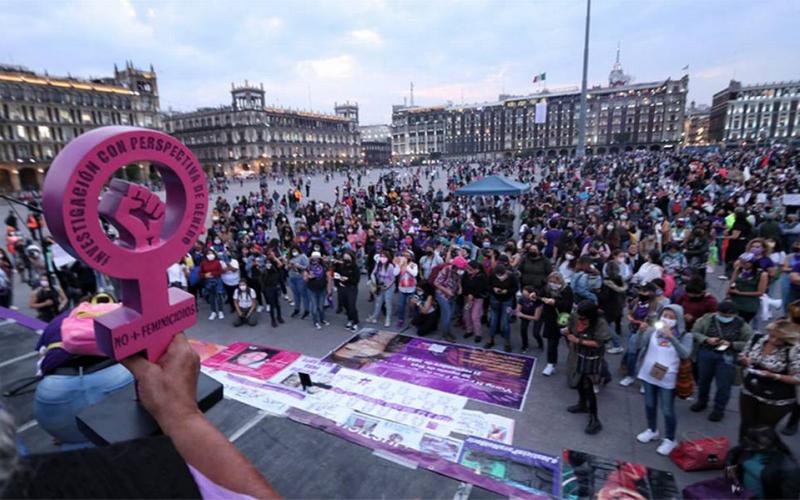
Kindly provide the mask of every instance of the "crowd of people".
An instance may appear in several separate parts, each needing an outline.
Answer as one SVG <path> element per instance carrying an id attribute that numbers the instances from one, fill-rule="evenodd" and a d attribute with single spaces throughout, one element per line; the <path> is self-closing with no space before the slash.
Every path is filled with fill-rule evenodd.
<path id="1" fill-rule="evenodd" d="M 381 169 L 376 182 L 362 184 L 366 171 L 325 172 L 325 180 L 336 182 L 334 201 L 311 198 L 310 171 L 262 178 L 248 195 L 216 198 L 205 238 L 167 272 L 169 284 L 187 289 L 208 306 L 209 320 L 256 327 L 266 313 L 272 329 L 290 321 L 309 321 L 318 331 L 329 327 L 337 314 L 352 332 L 369 324 L 511 352 L 543 351 L 546 362 L 541 375 L 552 376 L 562 370 L 578 393 L 578 402 L 565 410 L 588 415 L 586 434 L 600 433 L 599 403 L 603 386 L 619 371 L 622 387 L 635 387 L 643 393 L 647 427 L 635 437 L 642 443 L 661 440 L 656 452 L 667 456 L 677 445 L 675 399 L 693 396 L 692 412 L 704 412 L 710 404 L 709 421 L 722 421 L 737 377 L 742 377 L 740 437 L 760 427 L 776 428 L 788 414 L 782 433 L 795 434 L 800 418 L 800 311 L 790 314 L 800 297 L 800 221 L 789 195 L 800 192 L 800 154 L 794 150 L 758 148 L 706 154 L 640 151 L 582 159 L 546 158 L 450 163 Z M 518 197 L 456 197 L 455 189 L 492 173 L 530 184 L 533 188 Z M 32 291 L 31 306 L 46 302 L 56 313 L 63 296 L 49 295 L 44 280 Z M 716 298 L 709 289 L 724 288 Z M 659 431 L 659 409 L 665 424 Z"/>

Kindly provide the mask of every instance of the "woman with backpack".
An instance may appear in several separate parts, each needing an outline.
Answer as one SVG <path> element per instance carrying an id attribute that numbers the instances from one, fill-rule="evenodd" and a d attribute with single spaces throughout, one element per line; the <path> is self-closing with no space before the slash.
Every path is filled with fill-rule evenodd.
<path id="1" fill-rule="evenodd" d="M 693 338 L 692 334 L 686 332 L 685 327 L 683 308 L 677 305 L 669 305 L 664 308 L 658 321 L 638 337 L 638 379 L 642 382 L 645 392 L 645 408 L 648 427 L 637 435 L 637 440 L 643 444 L 660 438 L 657 422 L 657 413 L 659 404 L 666 424 L 664 437 L 656 452 L 666 456 L 676 447 L 675 433 L 677 424 L 674 404 L 679 368 L 682 360 L 688 359 L 692 352 Z"/>
<path id="2" fill-rule="evenodd" d="M 604 275 L 603 285 L 599 299 L 599 305 L 606 319 L 610 326 L 614 325 L 614 329 L 611 330 L 611 346 L 606 353 L 611 354 L 619 354 L 625 351 L 621 344 L 622 332 L 622 319 L 625 308 L 626 299 L 626 295 L 628 288 L 622 277 L 620 266 L 625 264 L 620 262 L 616 259 L 622 260 L 621 252 L 618 252 L 614 260 L 610 260 L 604 268 Z"/>
<path id="3" fill-rule="evenodd" d="M 381 312 L 382 306 L 386 308 L 384 327 L 390 327 L 391 323 L 393 307 L 393 300 L 395 288 L 395 278 L 400 274 L 400 267 L 395 265 L 392 261 L 390 250 L 382 250 L 376 257 L 376 263 L 370 276 L 371 285 L 374 291 L 375 303 L 373 314 L 366 320 L 371 323 L 377 323 Z"/>

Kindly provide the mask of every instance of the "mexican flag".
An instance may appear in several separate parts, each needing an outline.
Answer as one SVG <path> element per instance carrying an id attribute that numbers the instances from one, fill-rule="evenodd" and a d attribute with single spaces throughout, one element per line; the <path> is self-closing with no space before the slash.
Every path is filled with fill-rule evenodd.
<path id="1" fill-rule="evenodd" d="M 546 73 L 542 73 L 534 76 L 532 82 L 535 83 L 546 80 Z"/>

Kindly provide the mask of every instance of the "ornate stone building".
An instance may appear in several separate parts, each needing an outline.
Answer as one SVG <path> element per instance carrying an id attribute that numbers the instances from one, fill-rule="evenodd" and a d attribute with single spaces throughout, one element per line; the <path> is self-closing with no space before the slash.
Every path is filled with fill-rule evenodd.
<path id="1" fill-rule="evenodd" d="M 122 71 L 115 67 L 113 77 L 86 79 L 71 77 L 54 77 L 47 74 L 39 74 L 19 66 L 0 65 L 0 191 L 38 190 L 53 157 L 73 138 L 93 128 L 108 125 L 128 125 L 160 129 L 159 100 L 157 78 L 152 66 L 146 71 L 135 68 L 131 63 L 127 63 Z M 128 177 L 141 177 L 143 166 L 132 166 Z"/>
<path id="2" fill-rule="evenodd" d="M 242 86 L 231 85 L 232 105 L 213 108 L 201 108 L 195 111 L 167 113 L 164 118 L 166 132 L 180 139 L 193 151 L 208 172 L 230 175 L 243 171 L 260 171 L 274 167 L 303 167 L 313 165 L 339 167 L 357 164 L 360 160 L 360 141 L 357 127 L 358 107 L 354 104 L 337 105 L 337 115 L 309 112 L 266 106 L 263 85 L 257 86 L 246 83 Z"/>
<path id="3" fill-rule="evenodd" d="M 392 121 L 392 152 L 394 160 L 409 161 L 441 157 L 470 159 L 533 155 L 574 155 L 577 144 L 580 91 L 575 88 L 559 91 L 543 91 L 524 96 L 503 96 L 496 102 L 466 105 L 448 105 L 429 107 L 394 106 Z M 628 150 L 674 148 L 681 143 L 689 77 L 644 83 L 630 83 L 630 76 L 624 75 L 618 58 L 609 76 L 609 86 L 590 88 L 588 98 L 587 129 L 587 152 L 600 154 Z"/>

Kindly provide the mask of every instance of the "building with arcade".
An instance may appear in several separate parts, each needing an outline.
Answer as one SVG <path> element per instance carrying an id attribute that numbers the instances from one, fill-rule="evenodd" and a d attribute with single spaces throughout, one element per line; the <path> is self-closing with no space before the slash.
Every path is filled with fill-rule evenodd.
<path id="1" fill-rule="evenodd" d="M 244 85 L 231 84 L 231 105 L 210 108 L 202 108 L 188 112 L 169 112 L 164 115 L 165 131 L 184 142 L 194 153 L 207 172 L 219 175 L 231 175 L 243 172 L 261 172 L 273 167 L 283 168 L 316 166 L 341 167 L 358 164 L 362 158 L 358 127 L 358 106 L 350 102 L 336 106 L 336 115 L 266 106 L 264 85 L 254 85 L 246 81 Z"/>
<path id="2" fill-rule="evenodd" d="M 148 70 L 138 69 L 127 61 L 122 71 L 115 66 L 113 76 L 98 78 L 57 77 L 44 73 L 36 73 L 22 66 L 0 65 L 0 191 L 38 190 L 51 161 L 71 139 L 93 128 L 110 125 L 126 125 L 160 129 L 159 98 L 156 74 L 151 65 Z M 146 165 L 132 165 L 126 168 L 125 175 L 130 178 L 141 178 Z"/>

